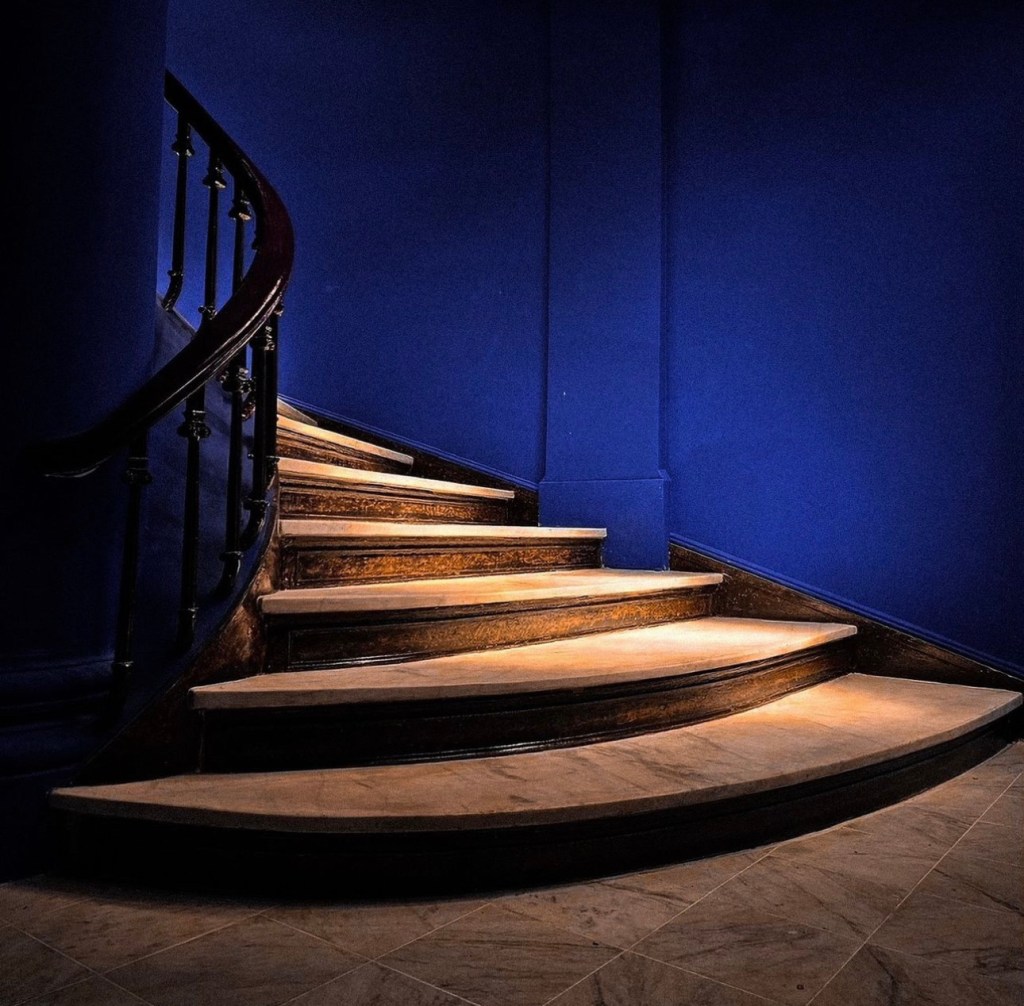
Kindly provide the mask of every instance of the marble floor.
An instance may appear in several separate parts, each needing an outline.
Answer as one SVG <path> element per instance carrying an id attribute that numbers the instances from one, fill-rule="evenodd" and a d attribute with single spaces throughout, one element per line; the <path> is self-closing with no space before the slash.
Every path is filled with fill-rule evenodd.
<path id="1" fill-rule="evenodd" d="M 86 884 L 44 876 L 0 886 L 0 1006 L 187 1006 L 364 1006 L 599 1006 L 755 1006 L 769 1003 L 824 1006 L 1021 1006 L 1024 995 L 1024 743 L 1018 743 L 962 777 L 891 808 L 791 842 L 572 886 L 443 901 L 363 904 L 236 900 Z"/>

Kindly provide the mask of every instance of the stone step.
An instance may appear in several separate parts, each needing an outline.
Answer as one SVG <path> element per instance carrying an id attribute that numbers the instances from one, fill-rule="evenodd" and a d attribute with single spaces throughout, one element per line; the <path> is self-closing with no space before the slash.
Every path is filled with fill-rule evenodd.
<path id="1" fill-rule="evenodd" d="M 203 714 L 203 768 L 214 771 L 299 768 L 471 755 L 581 743 L 681 725 L 753 707 L 848 670 L 848 651 L 834 644 L 855 634 L 855 626 L 714 617 L 595 634 L 545 643 L 364 668 L 268 674 L 192 689 L 192 705 Z"/>
<path id="2" fill-rule="evenodd" d="M 506 523 L 510 503 L 514 498 L 514 491 L 417 477 L 401 474 L 370 471 L 318 462 L 282 457 L 278 465 L 280 484 L 280 507 L 282 517 L 341 517 L 398 521 L 478 523 Z"/>
<path id="3" fill-rule="evenodd" d="M 279 415 L 277 427 L 277 440 L 278 452 L 282 457 L 334 464 L 356 469 L 384 472 L 407 472 L 413 464 L 413 458 L 409 455 L 334 432 L 298 419 Z"/>
<path id="4" fill-rule="evenodd" d="M 610 570 L 570 570 L 434 579 L 330 587 L 286 589 L 262 596 L 259 603 L 267 628 L 268 670 L 277 671 L 375 663 L 521 644 L 710 614 L 711 593 L 722 578 L 720 574 Z"/>
<path id="5" fill-rule="evenodd" d="M 148 872 L 201 884 L 230 882 L 339 889 L 350 893 L 531 883 L 554 876 L 581 876 L 773 840 L 843 819 L 893 801 L 966 769 L 1005 744 L 1008 717 L 1022 702 L 1014 692 L 854 674 L 813 686 L 746 712 L 684 727 L 583 746 L 484 758 L 270 773 L 194 774 L 121 784 L 59 789 L 52 794 L 68 866 L 103 872 Z"/>
<path id="6" fill-rule="evenodd" d="M 287 519 L 280 523 L 283 586 L 292 587 L 468 575 L 601 566 L 601 544 L 607 533 L 602 529 L 456 524 L 415 524 L 379 521 Z"/>
<path id="7" fill-rule="evenodd" d="M 279 397 L 277 401 L 277 412 L 279 419 L 283 417 L 300 421 L 309 425 L 315 426 L 319 425 L 316 419 Z"/>

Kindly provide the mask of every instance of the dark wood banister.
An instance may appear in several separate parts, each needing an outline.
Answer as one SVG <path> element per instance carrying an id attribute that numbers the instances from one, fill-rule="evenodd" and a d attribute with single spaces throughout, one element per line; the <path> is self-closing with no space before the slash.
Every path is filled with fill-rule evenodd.
<path id="1" fill-rule="evenodd" d="M 244 553 L 257 542 L 271 503 L 269 496 L 276 460 L 277 347 L 283 295 L 293 266 L 294 240 L 291 222 L 281 199 L 262 173 L 192 95 L 169 71 L 165 81 L 165 98 L 178 116 L 178 131 L 171 149 L 178 159 L 170 285 L 162 300 L 163 310 L 170 311 L 182 289 L 185 272 L 187 197 L 193 131 L 208 147 L 208 168 L 202 183 L 207 191 L 207 209 L 202 319 L 193 337 L 172 359 L 102 420 L 84 432 L 32 447 L 23 460 L 42 477 L 84 477 L 127 448 L 124 475 L 129 490 L 107 717 L 113 722 L 123 710 L 133 666 L 134 630 L 142 539 L 143 490 L 153 481 L 149 466 L 149 431 L 181 404 L 184 418 L 176 432 L 186 443 L 178 636 L 177 649 L 186 653 L 194 641 L 202 593 L 200 578 L 203 515 L 201 501 L 201 446 L 212 431 L 206 423 L 206 386 L 218 377 L 231 401 L 228 467 L 226 473 L 223 573 L 214 595 L 228 596 L 236 580 Z M 228 214 L 234 230 L 230 297 L 218 307 L 218 237 L 222 213 L 220 194 L 229 184 L 226 171 L 234 185 L 234 197 Z M 243 501 L 244 421 L 253 419 L 250 491 Z M 249 221 L 254 222 L 253 254 L 246 269 Z M 243 531 L 242 511 L 250 515 Z"/>
<path id="2" fill-rule="evenodd" d="M 254 212 L 256 229 L 255 254 L 238 290 L 213 317 L 204 318 L 194 338 L 171 360 L 100 422 L 84 432 L 36 446 L 30 456 L 32 465 L 44 475 L 69 477 L 86 475 L 142 435 L 195 391 L 223 370 L 237 353 L 270 322 L 291 275 L 294 252 L 294 238 L 290 218 L 278 194 L 262 173 L 192 95 L 169 71 L 166 75 L 165 93 L 168 103 L 186 115 L 199 136 L 217 151 L 227 169 L 242 182 Z"/>

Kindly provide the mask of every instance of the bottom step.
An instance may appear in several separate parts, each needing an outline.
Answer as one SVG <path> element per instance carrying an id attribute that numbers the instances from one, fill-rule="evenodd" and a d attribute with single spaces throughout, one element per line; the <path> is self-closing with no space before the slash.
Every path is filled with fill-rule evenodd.
<path id="1" fill-rule="evenodd" d="M 250 888 L 330 888 L 348 893 L 477 888 L 583 876 L 760 843 L 831 823 L 904 797 L 955 774 L 994 752 L 1008 740 L 1005 718 L 1022 703 L 1019 693 L 853 674 L 723 719 L 589 746 L 481 759 L 295 772 L 179 776 L 142 782 L 55 790 L 52 798 L 68 863 L 102 873 L 150 873 L 180 881 L 237 883 Z"/>

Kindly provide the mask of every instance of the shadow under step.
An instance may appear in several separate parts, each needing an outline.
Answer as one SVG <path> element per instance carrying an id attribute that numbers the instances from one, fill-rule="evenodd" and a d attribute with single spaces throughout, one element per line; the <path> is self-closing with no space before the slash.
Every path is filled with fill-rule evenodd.
<path id="1" fill-rule="evenodd" d="M 377 663 L 508 646 L 709 615 L 713 590 L 722 580 L 721 574 L 603 570 L 568 570 L 329 587 L 286 589 L 262 596 L 259 602 L 267 632 L 267 668 L 276 671 Z"/>
<path id="2" fill-rule="evenodd" d="M 322 428 L 299 419 L 278 415 L 277 442 L 278 453 L 284 457 L 334 464 L 357 469 L 385 472 L 407 472 L 413 464 L 413 458 L 409 455 L 382 447 Z"/>
<path id="3" fill-rule="evenodd" d="M 347 894 L 450 890 L 561 881 L 760 844 L 828 825 L 904 797 L 966 769 L 1003 746 L 1009 729 L 1006 717 L 1022 703 L 1016 692 L 853 674 L 799 691 L 756 709 L 690 726 L 580 747 L 476 759 L 291 772 L 179 776 L 125 784 L 59 789 L 50 798 L 66 867 L 103 874 L 156 876 L 164 881 L 257 888 L 335 890 Z"/>
<path id="4" fill-rule="evenodd" d="M 515 496 L 514 491 L 384 472 L 375 472 L 305 460 L 282 457 L 278 464 L 281 517 L 344 517 L 398 521 L 481 523 L 507 523 L 509 505 Z"/>
<path id="5" fill-rule="evenodd" d="M 850 650 L 839 643 L 857 632 L 854 626 L 714 617 L 594 634 L 567 640 L 367 668 L 270 674 L 192 689 L 192 703 L 203 718 L 203 771 L 256 771 L 380 763 L 436 757 L 468 757 L 591 742 L 683 725 L 751 708 L 849 670 Z"/>
<path id="6" fill-rule="evenodd" d="M 319 586 L 431 577 L 479 575 L 601 566 L 601 546 L 607 531 L 600 529 L 458 524 L 431 524 L 373 521 L 288 519 L 281 522 L 282 582 L 285 587 Z"/>

